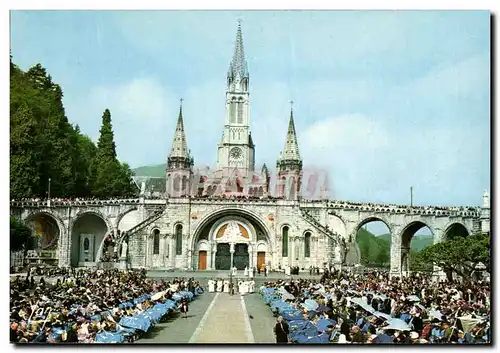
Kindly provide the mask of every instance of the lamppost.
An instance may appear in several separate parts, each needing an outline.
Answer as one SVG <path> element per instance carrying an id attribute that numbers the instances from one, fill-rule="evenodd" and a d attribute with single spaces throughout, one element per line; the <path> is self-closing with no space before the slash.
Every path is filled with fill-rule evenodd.
<path id="1" fill-rule="evenodd" d="M 49 176 L 48 183 L 48 200 L 47 204 L 50 208 L 50 199 L 51 183 L 51 179 Z"/>

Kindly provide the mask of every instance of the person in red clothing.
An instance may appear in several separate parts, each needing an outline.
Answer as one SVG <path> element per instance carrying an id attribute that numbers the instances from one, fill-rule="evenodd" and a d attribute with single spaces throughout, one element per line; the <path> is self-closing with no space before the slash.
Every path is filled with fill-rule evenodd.
<path id="1" fill-rule="evenodd" d="M 428 340 L 432 329 L 432 326 L 430 320 L 428 320 L 425 325 L 422 331 L 421 336 L 422 339 Z"/>

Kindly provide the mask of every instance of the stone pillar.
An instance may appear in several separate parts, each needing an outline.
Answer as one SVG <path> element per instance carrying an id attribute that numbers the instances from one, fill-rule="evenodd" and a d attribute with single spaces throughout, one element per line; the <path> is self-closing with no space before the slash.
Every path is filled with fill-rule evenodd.
<path id="1" fill-rule="evenodd" d="M 175 236 L 174 234 L 170 234 L 170 240 L 169 238 L 170 248 L 170 252 L 169 256 L 170 260 L 170 266 L 171 268 L 175 268 L 176 267 L 176 263 L 175 259 L 176 255 L 175 242 Z"/>
<path id="2" fill-rule="evenodd" d="M 58 267 L 67 267 L 71 266 L 71 243 L 72 245 L 71 238 L 71 233 L 63 228 L 59 226 L 60 230 L 57 253 L 58 259 Z"/>
<path id="3" fill-rule="evenodd" d="M 234 262 L 233 264 L 234 258 L 234 251 L 235 253 L 234 247 L 234 243 L 230 243 L 230 252 L 231 258 L 230 262 L 231 261 L 230 269 L 231 271 L 234 266 Z"/>
<path id="4" fill-rule="evenodd" d="M 164 267 L 164 268 L 168 266 L 168 257 L 169 259 L 168 252 L 168 246 L 167 248 L 168 242 L 168 236 L 167 234 L 163 234 L 161 237 L 161 241 L 163 245 L 163 246 L 160 247 L 160 252 L 162 260 L 161 259 L 162 267 Z"/>
<path id="5" fill-rule="evenodd" d="M 257 260 L 258 254 L 257 247 L 256 245 L 252 254 L 253 258 L 252 261 L 253 267 L 257 268 Z M 266 254 L 267 256 L 267 253 Z M 272 262 L 272 259 L 271 260 Z"/>
<path id="6" fill-rule="evenodd" d="M 390 271 L 390 277 L 397 276 L 401 277 L 401 255 L 402 247 L 401 249 L 402 243 L 401 234 L 393 230 L 391 237 L 391 250 L 390 254 L 391 258 Z"/>
<path id="7" fill-rule="evenodd" d="M 437 266 L 433 266 L 433 270 L 432 277 L 434 281 L 438 281 L 445 280 L 446 278 L 446 274 L 441 268 Z M 434 228 L 434 232 L 433 243 L 436 244 L 442 242 L 444 237 L 444 232 L 445 231 L 440 228 Z"/>
<path id="8" fill-rule="evenodd" d="M 304 238 L 302 237 L 300 237 L 296 239 L 296 246 L 298 249 L 298 251 L 296 255 L 296 258 L 298 258 L 297 263 L 298 261 L 297 266 L 301 267 L 300 268 L 304 267 L 303 261 L 304 259 Z"/>
<path id="9" fill-rule="evenodd" d="M 319 240 L 317 236 L 313 236 L 315 237 L 311 237 L 312 242 L 313 242 L 314 264 L 315 267 L 320 267 L 318 266 L 319 252 Z"/>
<path id="10" fill-rule="evenodd" d="M 407 277 L 410 275 L 409 260 L 410 252 L 410 248 L 409 246 L 407 247 L 402 247 L 401 250 L 401 260 L 402 258 L 401 265 L 401 271 L 403 276 Z"/>
<path id="11" fill-rule="evenodd" d="M 214 241 L 212 245 L 211 243 L 212 250 L 211 254 L 212 254 L 211 258 L 211 262 L 210 269 L 215 270 L 215 261 L 217 250 L 217 243 L 215 242 Z"/>
<path id="12" fill-rule="evenodd" d="M 288 256 L 289 262 L 288 262 L 290 267 L 291 267 L 295 265 L 295 239 L 296 239 L 293 235 L 289 235 L 289 239 L 288 244 L 289 251 Z"/>
<path id="13" fill-rule="evenodd" d="M 192 250 L 186 247 L 185 249 L 185 253 L 184 257 L 186 261 L 186 268 L 189 270 L 191 270 L 193 266 L 192 261 Z"/>
<path id="14" fill-rule="evenodd" d="M 206 262 L 207 260 L 206 268 L 207 270 L 211 269 L 211 261 L 212 253 L 210 244 L 208 245 L 207 254 L 206 256 L 207 258 Z M 199 258 L 199 252 L 198 255 L 198 262 L 200 261 Z"/>
<path id="15" fill-rule="evenodd" d="M 253 266 L 253 262 L 254 246 L 250 243 L 248 244 L 249 258 L 249 264 L 248 266 L 250 270 Z"/>

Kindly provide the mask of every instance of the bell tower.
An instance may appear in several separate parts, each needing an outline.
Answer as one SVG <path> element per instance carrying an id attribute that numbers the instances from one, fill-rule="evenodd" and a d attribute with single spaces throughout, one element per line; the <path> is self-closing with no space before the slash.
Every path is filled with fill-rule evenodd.
<path id="1" fill-rule="evenodd" d="M 244 52 L 241 25 L 240 20 L 237 29 L 235 47 L 233 57 L 230 63 L 227 78 L 225 117 L 225 123 L 222 137 L 218 145 L 217 164 L 217 169 L 223 172 L 224 176 L 231 175 L 235 169 L 239 170 L 240 174 L 247 176 L 253 172 L 255 160 L 255 147 L 252 140 L 249 125 L 249 108 L 250 104 L 249 95 L 249 74 Z"/>

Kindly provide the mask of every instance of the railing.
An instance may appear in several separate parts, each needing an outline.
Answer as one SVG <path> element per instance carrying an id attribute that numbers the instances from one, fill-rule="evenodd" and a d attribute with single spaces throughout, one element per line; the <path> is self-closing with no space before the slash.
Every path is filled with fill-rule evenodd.
<path id="1" fill-rule="evenodd" d="M 372 212 L 404 214 L 444 217 L 478 217 L 480 213 L 480 207 L 467 206 L 455 207 L 421 206 L 374 204 L 370 203 L 364 204 L 353 202 L 333 200 L 307 200 L 303 199 L 298 202 L 304 207 L 308 205 L 312 206 L 317 205 L 333 209 Z M 213 196 L 193 197 L 186 196 L 172 199 L 177 201 L 184 200 L 188 203 L 190 202 L 203 203 L 223 202 L 242 203 L 276 203 L 286 201 L 282 198 L 272 197 L 229 197 Z M 51 207 L 83 206 L 98 206 L 128 204 L 140 204 L 140 198 L 125 198 L 123 199 L 83 200 L 65 200 L 51 199 L 50 204 Z M 31 200 L 11 201 L 11 207 L 32 208 L 47 207 L 49 204 L 47 200 L 36 200 Z M 164 199 L 150 198 L 146 198 L 145 202 L 151 204 L 159 202 L 164 202 Z M 291 204 L 297 201 L 290 201 Z"/>
<path id="2" fill-rule="evenodd" d="M 302 217 L 309 223 L 328 237 L 328 259 L 331 260 L 334 258 L 334 253 L 336 244 L 343 244 L 341 235 L 331 230 L 327 227 L 323 225 L 305 209 L 301 209 Z"/>
<path id="3" fill-rule="evenodd" d="M 131 198 L 129 199 L 122 199 L 88 200 L 58 200 L 50 199 L 50 207 L 56 207 L 79 206 L 98 206 L 109 205 L 132 204 L 138 204 L 140 201 L 140 199 Z M 11 201 L 11 207 L 20 207 L 25 208 L 36 207 L 34 208 L 43 207 L 49 207 L 49 200 L 43 200 L 37 201 L 33 201 Z"/>
<path id="4" fill-rule="evenodd" d="M 165 209 L 165 206 L 163 206 L 155 209 L 153 214 L 152 215 L 136 225 L 130 229 L 122 233 L 122 235 L 119 240 L 120 244 L 121 242 L 125 236 L 129 236 L 134 234 L 141 229 L 142 229 L 158 219 L 163 213 Z"/>
<path id="5" fill-rule="evenodd" d="M 29 250 L 27 253 L 26 258 L 29 259 L 57 259 L 57 251 L 47 250 Z"/>

